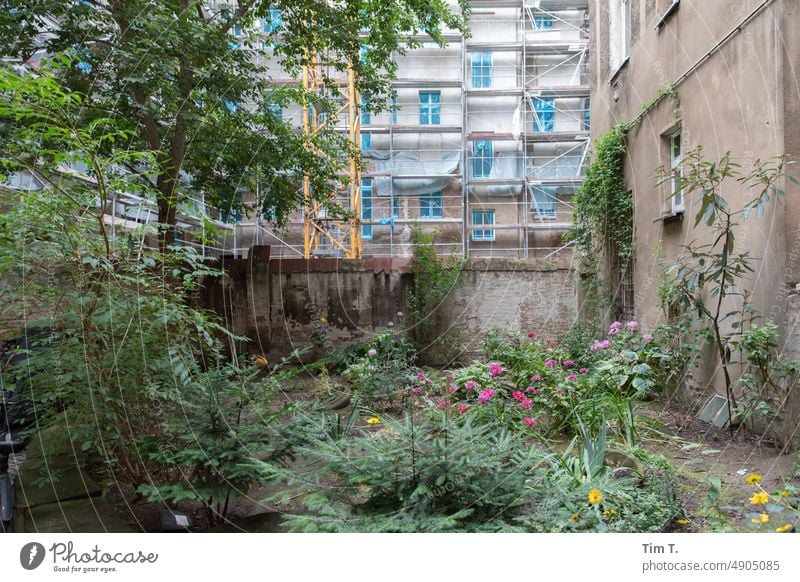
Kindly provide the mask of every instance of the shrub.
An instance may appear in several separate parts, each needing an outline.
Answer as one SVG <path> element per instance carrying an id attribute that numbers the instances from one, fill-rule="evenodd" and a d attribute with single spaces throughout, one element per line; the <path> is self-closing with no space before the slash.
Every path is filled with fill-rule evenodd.
<path id="1" fill-rule="evenodd" d="M 362 354 L 354 359 L 342 373 L 349 381 L 355 394 L 372 401 L 380 400 L 389 403 L 395 402 L 403 395 L 403 390 L 413 378 L 411 367 L 415 361 L 416 353 L 413 346 L 402 333 L 390 331 L 377 335 L 370 343 L 365 346 Z"/>

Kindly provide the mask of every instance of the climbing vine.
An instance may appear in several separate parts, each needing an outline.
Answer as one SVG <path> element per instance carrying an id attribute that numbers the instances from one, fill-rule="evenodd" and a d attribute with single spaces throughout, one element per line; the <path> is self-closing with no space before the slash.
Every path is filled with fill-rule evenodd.
<path id="1" fill-rule="evenodd" d="M 593 158 L 586 171 L 586 179 L 574 198 L 573 224 L 566 236 L 568 241 L 574 241 L 578 255 L 584 267 L 592 272 L 595 268 L 598 256 L 604 248 L 617 256 L 622 264 L 626 264 L 633 255 L 633 201 L 625 180 L 624 168 L 626 153 L 626 138 L 631 125 L 627 121 L 616 125 L 607 133 L 600 137 L 596 144 Z"/>

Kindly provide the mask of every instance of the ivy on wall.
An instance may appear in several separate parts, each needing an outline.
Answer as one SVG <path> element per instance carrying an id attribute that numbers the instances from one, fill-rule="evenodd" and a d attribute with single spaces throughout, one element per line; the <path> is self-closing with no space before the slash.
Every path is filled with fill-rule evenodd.
<path id="1" fill-rule="evenodd" d="M 626 183 L 624 169 L 626 154 L 626 138 L 631 126 L 630 122 L 623 122 L 616 125 L 596 142 L 593 158 L 586 171 L 586 179 L 574 198 L 573 224 L 567 234 L 567 240 L 575 242 L 576 250 L 584 268 L 590 272 L 596 269 L 598 256 L 605 250 L 615 255 L 623 266 L 633 257 L 633 200 Z"/>

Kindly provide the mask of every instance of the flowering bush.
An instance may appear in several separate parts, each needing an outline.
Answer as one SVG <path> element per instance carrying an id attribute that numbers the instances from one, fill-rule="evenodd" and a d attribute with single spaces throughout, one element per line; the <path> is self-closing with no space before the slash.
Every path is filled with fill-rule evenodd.
<path id="1" fill-rule="evenodd" d="M 353 392 L 361 397 L 382 400 L 389 404 L 401 397 L 409 379 L 413 377 L 411 368 L 415 358 L 414 348 L 402 333 L 388 331 L 378 335 L 368 344 L 362 346 L 360 352 L 343 372 L 343 376 L 349 380 Z"/>

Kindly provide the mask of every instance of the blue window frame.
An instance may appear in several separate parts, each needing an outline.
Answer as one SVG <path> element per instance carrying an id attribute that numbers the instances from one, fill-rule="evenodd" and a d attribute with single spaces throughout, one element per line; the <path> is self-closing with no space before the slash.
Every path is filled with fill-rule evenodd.
<path id="1" fill-rule="evenodd" d="M 362 95 L 360 98 L 360 109 L 361 125 L 369 125 L 371 122 L 371 117 L 367 102 L 366 101 Z"/>
<path id="2" fill-rule="evenodd" d="M 472 222 L 473 226 L 486 226 L 495 224 L 495 210 L 472 210 Z M 472 240 L 477 241 L 495 241 L 495 229 L 472 229 Z"/>
<path id="3" fill-rule="evenodd" d="M 393 195 L 391 199 L 391 214 L 394 219 L 400 219 L 400 199 L 397 195 Z"/>
<path id="4" fill-rule="evenodd" d="M 362 133 L 361 138 L 360 145 L 362 150 L 367 150 L 372 149 L 371 134 L 367 133 Z"/>
<path id="5" fill-rule="evenodd" d="M 420 196 L 420 219 L 432 219 L 443 218 L 443 195 L 441 190 L 430 194 L 424 194 Z"/>
<path id="6" fill-rule="evenodd" d="M 237 192 L 232 196 L 227 193 L 223 194 L 221 207 L 221 221 L 227 223 L 239 223 L 242 219 L 242 192 Z"/>
<path id="7" fill-rule="evenodd" d="M 555 103 L 553 98 L 534 98 L 534 118 L 533 131 L 538 133 L 545 132 L 554 132 L 555 110 Z"/>
<path id="8" fill-rule="evenodd" d="M 234 114 L 238 109 L 238 107 L 236 103 L 232 101 L 228 100 L 225 101 L 225 106 L 229 113 Z"/>
<path id="9" fill-rule="evenodd" d="M 554 19 L 551 15 L 535 15 L 533 21 L 535 30 L 553 29 Z"/>
<path id="10" fill-rule="evenodd" d="M 420 125 L 439 125 L 441 118 L 441 93 L 438 91 L 434 92 L 420 91 L 419 96 L 420 120 Z"/>
<path id="11" fill-rule="evenodd" d="M 271 114 L 278 119 L 281 120 L 283 119 L 283 110 L 280 104 L 274 102 L 270 102 L 266 104 L 266 111 Z"/>
<path id="12" fill-rule="evenodd" d="M 262 26 L 263 33 L 270 34 L 276 32 L 282 27 L 282 19 L 281 12 L 278 8 L 270 7 L 268 16 L 263 19 Z"/>
<path id="13" fill-rule="evenodd" d="M 555 201 L 556 203 L 556 188 L 544 186 L 533 186 L 532 191 L 532 211 L 535 217 L 540 218 L 556 218 Z"/>
<path id="14" fill-rule="evenodd" d="M 476 52 L 472 54 L 472 84 L 473 88 L 487 88 L 492 86 L 492 52 Z"/>
<path id="15" fill-rule="evenodd" d="M 398 112 L 399 108 L 397 104 L 397 97 L 395 94 L 392 98 L 391 122 L 392 125 L 398 125 Z"/>
<path id="16" fill-rule="evenodd" d="M 485 178 L 491 175 L 493 163 L 493 145 L 491 141 L 486 140 L 474 142 L 473 147 L 472 174 L 473 178 Z"/>
<path id="17" fill-rule="evenodd" d="M 372 205 L 373 199 L 372 195 L 373 191 L 372 184 L 372 178 L 361 178 L 361 220 L 372 220 Z M 371 240 L 373 232 L 373 225 L 369 224 L 361 226 L 361 234 L 363 239 Z"/>
<path id="18" fill-rule="evenodd" d="M 582 129 L 584 131 L 590 131 L 590 99 L 585 97 L 583 104 Z"/>

